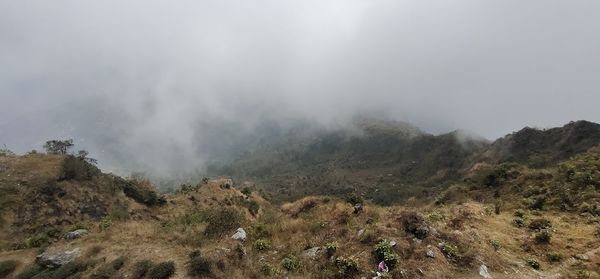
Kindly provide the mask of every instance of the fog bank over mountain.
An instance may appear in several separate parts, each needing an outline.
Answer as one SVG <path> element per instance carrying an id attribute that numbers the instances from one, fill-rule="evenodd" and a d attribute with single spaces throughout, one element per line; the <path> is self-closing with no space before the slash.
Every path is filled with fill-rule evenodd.
<path id="1" fill-rule="evenodd" d="M 41 1 L 0 1 L 0 143 L 20 153 L 41 146 L 46 139 L 73 138 L 77 146 L 88 150 L 109 170 L 135 169 L 163 173 L 192 170 L 223 154 L 242 152 L 246 145 L 260 145 L 263 139 L 290 135 L 289 130 L 308 131 L 346 127 L 358 115 L 371 115 L 408 122 L 427 132 L 437 134 L 459 129 L 493 139 L 525 126 L 544 127 L 559 126 L 571 120 L 583 119 L 600 122 L 599 104 L 600 38 L 599 2 L 587 1 L 433 1 L 303 1 L 295 3 L 271 0 L 247 1 Z"/>

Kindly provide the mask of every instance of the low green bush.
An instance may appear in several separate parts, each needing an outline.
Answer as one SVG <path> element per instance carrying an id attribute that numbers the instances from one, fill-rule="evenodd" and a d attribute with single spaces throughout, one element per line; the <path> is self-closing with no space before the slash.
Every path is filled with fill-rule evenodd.
<path id="1" fill-rule="evenodd" d="M 145 278 L 149 270 L 153 267 L 153 263 L 151 261 L 147 260 L 143 260 L 135 263 L 132 270 L 132 278 L 135 279 L 141 279 Z"/>
<path id="2" fill-rule="evenodd" d="M 15 276 L 15 279 L 29 279 L 40 273 L 44 271 L 44 269 L 43 267 L 36 264 L 34 264 L 25 268 L 25 269 Z"/>
<path id="3" fill-rule="evenodd" d="M 374 246 L 373 253 L 374 256 L 377 262 L 379 262 L 384 261 L 386 264 L 390 269 L 394 267 L 395 267 L 399 260 L 399 256 L 397 254 L 393 253 L 392 248 L 391 242 L 387 240 L 382 240 Z"/>
<path id="4" fill-rule="evenodd" d="M 15 271 L 19 264 L 20 263 L 14 260 L 3 260 L 5 261 L 0 261 L 0 278 L 6 278 Z"/>
<path id="5" fill-rule="evenodd" d="M 260 251 L 265 251 L 269 249 L 270 249 L 271 244 L 269 240 L 263 239 L 259 239 L 254 242 L 254 246 L 255 250 Z"/>
<path id="6" fill-rule="evenodd" d="M 169 261 L 165 262 L 159 263 L 148 269 L 146 277 L 149 279 L 166 279 L 172 277 L 175 273 L 176 268 L 175 267 L 175 263 L 172 261 Z"/>
<path id="7" fill-rule="evenodd" d="M 344 278 L 354 278 L 357 273 L 358 273 L 359 269 L 358 263 L 357 263 L 356 259 L 352 258 L 353 257 L 346 258 L 342 257 L 338 257 L 335 261 L 335 264 L 338 269 L 338 273 L 339 277 Z"/>
<path id="8" fill-rule="evenodd" d="M 262 274 L 267 277 L 269 277 L 275 275 L 276 271 L 274 267 L 270 264 L 266 262 L 261 262 L 260 265 L 259 269 Z"/>
<path id="9" fill-rule="evenodd" d="M 550 243 L 552 236 L 552 234 L 550 230 L 548 229 L 541 229 L 535 234 L 534 238 L 537 244 L 546 244 Z"/>
<path id="10" fill-rule="evenodd" d="M 202 257 L 200 251 L 196 250 L 189 254 L 188 269 L 188 274 L 191 276 L 208 276 L 212 273 L 211 268 L 211 264 L 208 259 Z"/>
<path id="11" fill-rule="evenodd" d="M 283 259 L 281 263 L 282 267 L 289 271 L 294 271 L 299 268 L 300 264 L 299 260 L 297 257 L 290 255 L 288 255 Z"/>
<path id="12" fill-rule="evenodd" d="M 334 255 L 336 252 L 338 247 L 338 243 L 334 241 L 335 242 L 330 242 L 325 244 L 325 247 L 327 255 L 330 256 Z"/>
<path id="13" fill-rule="evenodd" d="M 208 224 L 206 228 L 204 234 L 209 237 L 215 237 L 230 233 L 242 225 L 244 221 L 244 217 L 240 213 L 234 209 L 230 208 L 223 208 L 219 209 L 209 209 L 202 212 L 201 213 L 202 220 Z"/>

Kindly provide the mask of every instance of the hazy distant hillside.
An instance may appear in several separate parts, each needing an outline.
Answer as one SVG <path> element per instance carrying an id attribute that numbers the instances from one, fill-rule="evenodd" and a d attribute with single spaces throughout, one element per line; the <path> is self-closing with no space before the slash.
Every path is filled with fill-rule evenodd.
<path id="1" fill-rule="evenodd" d="M 485 139 L 458 131 L 437 136 L 428 134 L 406 123 L 364 118 L 356 122 L 352 128 L 316 133 L 312 137 L 290 138 L 275 144 L 262 146 L 241 156 L 229 163 L 209 168 L 209 175 L 228 175 L 241 180 L 252 180 L 258 187 L 273 193 L 279 198 L 291 199 L 310 194 L 343 194 L 349 192 L 360 192 L 377 202 L 386 204 L 395 201 L 442 190 L 447 186 L 462 179 L 472 166 L 482 162 L 493 163 L 510 162 L 523 163 L 532 166 L 543 166 L 566 159 L 600 144 L 600 124 L 584 121 L 573 122 L 561 127 L 544 130 L 526 128 L 490 143 Z"/>
<path id="2" fill-rule="evenodd" d="M 438 181 L 448 181 L 459 176 L 459 171 L 467 166 L 470 158 L 487 148 L 488 142 L 480 138 L 470 136 L 457 132 L 436 136 L 425 133 L 406 123 L 373 119 L 361 119 L 351 128 L 322 132 L 315 137 L 301 140 L 289 139 L 285 142 L 260 148 L 253 152 L 245 154 L 229 164 L 209 168 L 209 174 L 230 175 L 239 179 L 249 179 L 257 182 L 258 186 L 275 193 L 279 193 L 280 198 L 294 198 L 308 194 L 338 194 L 351 191 L 364 191 L 380 202 L 386 202 L 407 197 L 410 194 L 387 195 L 388 190 L 378 191 L 392 188 L 401 192 L 411 192 L 423 190 L 410 186 L 437 186 Z"/>
<path id="3" fill-rule="evenodd" d="M 590 148 L 600 144 L 600 124 L 587 121 L 577 121 L 566 124 L 566 126 L 542 130 L 528 127 L 497 140 L 482 154 L 481 158 L 490 162 L 516 162 L 529 164 L 535 166 L 542 166 L 554 162 L 564 160 L 576 154 L 584 152 Z"/>

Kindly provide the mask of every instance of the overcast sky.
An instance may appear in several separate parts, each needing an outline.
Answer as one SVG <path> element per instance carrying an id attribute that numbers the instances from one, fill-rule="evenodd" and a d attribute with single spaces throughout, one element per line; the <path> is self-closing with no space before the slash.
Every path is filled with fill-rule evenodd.
<path id="1" fill-rule="evenodd" d="M 213 139 L 219 125 L 248 130 L 264 119 L 286 120 L 304 118 L 324 124 L 342 123 L 357 113 L 374 112 L 411 123 L 429 132 L 441 133 L 460 128 L 493 139 L 525 126 L 546 127 L 562 125 L 571 120 L 585 119 L 600 123 L 600 1 L 563 0 L 439 1 L 334 0 L 176 1 L 128 0 L 66 1 L 0 0 L 0 143 L 20 152 L 39 147 L 48 138 L 73 137 L 79 145 L 96 152 L 126 155 L 125 149 L 136 148 L 147 161 L 193 161 L 199 158 L 181 158 L 185 150 Z M 172 156 L 147 154 L 166 143 Z"/>

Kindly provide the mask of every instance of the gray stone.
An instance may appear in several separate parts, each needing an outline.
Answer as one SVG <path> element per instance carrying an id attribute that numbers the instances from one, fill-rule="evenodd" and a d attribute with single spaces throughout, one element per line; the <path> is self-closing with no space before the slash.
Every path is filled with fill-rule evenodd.
<path id="1" fill-rule="evenodd" d="M 72 231 L 65 234 L 64 238 L 68 240 L 73 240 L 89 234 L 89 231 L 84 229 L 77 229 L 79 230 Z"/>
<path id="2" fill-rule="evenodd" d="M 435 252 L 433 250 L 429 249 L 428 249 L 426 253 L 426 256 L 430 258 L 435 258 Z"/>
<path id="3" fill-rule="evenodd" d="M 321 248 L 319 247 L 314 247 L 309 249 L 308 249 L 303 252 L 303 256 L 307 258 L 314 259 L 316 259 L 320 253 L 321 252 Z"/>
<path id="4" fill-rule="evenodd" d="M 398 243 L 394 240 L 391 240 L 390 242 L 390 246 L 395 247 L 397 244 Z"/>
<path id="5" fill-rule="evenodd" d="M 365 232 L 367 230 L 364 229 L 362 229 L 358 231 L 357 236 L 357 237 L 361 237 Z"/>
<path id="6" fill-rule="evenodd" d="M 242 228 L 238 228 L 236 232 L 236 233 L 231 237 L 236 240 L 245 241 L 247 237 L 247 235 L 244 229 Z"/>
<path id="7" fill-rule="evenodd" d="M 589 261 L 590 259 L 589 255 L 585 254 L 578 254 L 574 257 L 577 259 L 583 261 Z"/>
<path id="8" fill-rule="evenodd" d="M 481 265 L 479 268 L 479 275 L 486 279 L 490 279 L 493 277 L 490 274 L 486 265 Z"/>
<path id="9" fill-rule="evenodd" d="M 54 268 L 62 266 L 75 260 L 79 255 L 80 257 L 81 252 L 79 248 L 75 248 L 71 250 L 59 250 L 55 249 L 49 250 L 37 256 L 36 259 L 37 263 L 43 266 Z"/>

